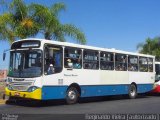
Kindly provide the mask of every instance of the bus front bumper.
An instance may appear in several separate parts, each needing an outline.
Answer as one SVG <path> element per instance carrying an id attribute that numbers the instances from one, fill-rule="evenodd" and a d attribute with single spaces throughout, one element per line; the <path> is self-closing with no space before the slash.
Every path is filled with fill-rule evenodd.
<path id="1" fill-rule="evenodd" d="M 6 86 L 5 91 L 5 95 L 11 97 L 9 96 L 14 97 L 25 98 L 23 99 L 27 98 L 25 99 L 30 99 L 41 100 L 42 98 L 42 92 L 41 88 L 36 89 L 35 91 L 31 92 L 23 91 L 25 92 L 21 91 L 17 91 L 13 90 L 15 91 L 9 90 Z"/>

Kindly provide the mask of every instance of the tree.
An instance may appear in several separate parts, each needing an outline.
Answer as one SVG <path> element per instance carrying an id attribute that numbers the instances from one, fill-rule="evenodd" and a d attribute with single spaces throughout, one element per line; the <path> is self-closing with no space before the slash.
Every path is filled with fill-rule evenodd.
<path id="1" fill-rule="evenodd" d="M 56 3 L 49 8 L 45 6 L 38 4 L 33 4 L 29 7 L 31 7 L 30 11 L 32 15 L 34 18 L 33 19 L 41 26 L 41 30 L 40 30 L 44 35 L 45 39 L 50 39 L 48 40 L 54 39 L 60 41 L 66 41 L 65 38 L 65 36 L 68 36 L 73 38 L 77 40 L 77 42 L 82 43 L 80 44 L 85 44 L 86 42 L 85 36 L 83 32 L 82 32 L 75 26 L 71 24 L 61 24 L 58 18 L 60 12 L 65 10 L 66 8 L 65 4 L 61 3 Z"/>
<path id="2" fill-rule="evenodd" d="M 29 37 L 37 34 L 40 27 L 39 27 L 37 23 L 33 21 L 32 16 L 31 17 L 28 13 L 29 7 L 27 5 L 26 6 L 22 0 L 13 0 L 13 2 L 11 2 L 9 6 L 10 6 L 7 11 L 7 12 L 1 15 L 0 16 L 0 39 L 2 40 L 6 40 L 10 42 L 11 43 L 16 40 L 16 39 Z"/>
<path id="3" fill-rule="evenodd" d="M 159 61 L 160 61 L 160 37 L 156 37 L 152 39 L 151 38 L 147 38 L 145 42 L 146 43 L 139 43 L 137 46 L 137 50 L 138 48 L 139 53 L 148 54 L 156 56 L 156 60 Z"/>
<path id="4" fill-rule="evenodd" d="M 12 42 L 20 38 L 24 38 L 28 37 L 35 36 L 39 33 L 43 34 L 45 39 L 50 39 L 48 40 L 54 39 L 60 41 L 66 41 L 65 38 L 67 36 L 71 37 L 77 40 L 80 43 L 85 45 L 86 41 L 84 33 L 79 30 L 78 28 L 71 24 L 61 24 L 59 19 L 58 19 L 60 11 L 65 10 L 66 6 L 62 3 L 57 3 L 53 5 L 49 8 L 45 6 L 38 4 L 34 4 L 26 5 L 23 0 L 13 0 L 10 4 L 8 9 L 6 13 L 0 15 L 0 39 L 7 40 L 10 42 Z"/>
<path id="5" fill-rule="evenodd" d="M 38 25 L 32 18 L 34 17 L 30 14 L 29 13 L 29 6 L 26 5 L 23 1 L 24 0 L 13 0 L 13 1 L 10 6 L 12 18 L 14 22 L 15 26 L 15 32 L 17 36 L 17 37 L 22 38 L 24 38 L 34 36 L 38 33 L 39 28 L 40 30 L 40 26 L 38 26 Z"/>

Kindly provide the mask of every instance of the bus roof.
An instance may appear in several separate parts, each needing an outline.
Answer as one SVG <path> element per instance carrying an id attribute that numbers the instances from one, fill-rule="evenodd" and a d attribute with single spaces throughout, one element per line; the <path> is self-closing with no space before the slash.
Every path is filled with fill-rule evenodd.
<path id="1" fill-rule="evenodd" d="M 114 48 L 108 49 L 110 48 L 103 48 L 91 46 L 86 45 L 74 44 L 76 43 L 63 42 L 51 40 L 42 39 L 36 38 L 26 38 L 28 39 L 23 39 L 15 41 L 14 43 L 17 42 L 27 40 L 34 40 L 41 41 L 41 43 L 46 44 L 44 43 L 53 44 L 64 46 L 77 47 L 83 49 L 88 49 L 95 50 L 104 51 L 116 53 L 120 53 L 124 54 L 135 55 L 139 56 L 150 57 L 155 58 L 155 56 L 146 54 L 135 53 L 133 52 L 129 52 L 121 50 L 118 50 Z"/>

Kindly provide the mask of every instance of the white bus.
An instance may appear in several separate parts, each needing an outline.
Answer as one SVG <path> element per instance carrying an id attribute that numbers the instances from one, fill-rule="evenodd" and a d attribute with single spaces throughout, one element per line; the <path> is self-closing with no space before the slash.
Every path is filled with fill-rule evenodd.
<path id="1" fill-rule="evenodd" d="M 11 45 L 10 56 L 10 63 L 8 76 L 7 81 L 7 85 L 5 89 L 5 95 L 12 97 L 17 97 L 41 100 L 62 99 L 66 99 L 67 104 L 72 104 L 77 102 L 79 98 L 96 96 L 119 95 L 124 94 L 128 94 L 131 98 L 135 98 L 138 93 L 143 93 L 152 90 L 155 79 L 155 58 L 154 56 L 128 52 L 112 49 L 101 48 L 75 44 L 65 42 L 61 42 L 41 39 L 24 39 L 15 42 Z"/>
<path id="2" fill-rule="evenodd" d="M 160 93 L 160 62 L 157 62 L 156 60 L 155 65 L 155 71 L 156 73 L 154 86 L 152 91 L 150 92 L 156 93 Z"/>

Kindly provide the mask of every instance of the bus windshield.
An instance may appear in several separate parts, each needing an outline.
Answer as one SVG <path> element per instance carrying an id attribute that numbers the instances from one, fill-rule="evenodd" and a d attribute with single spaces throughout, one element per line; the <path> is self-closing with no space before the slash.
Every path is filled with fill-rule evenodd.
<path id="1" fill-rule="evenodd" d="M 10 60 L 10 64 L 8 76 L 11 77 L 19 77 L 24 78 L 37 77 L 41 76 L 42 72 L 42 51 L 40 50 L 31 50 L 33 51 L 27 50 L 18 50 L 14 51 L 11 51 Z"/>
<path id="2" fill-rule="evenodd" d="M 156 64 L 155 67 L 156 75 L 160 75 L 160 64 Z"/>

